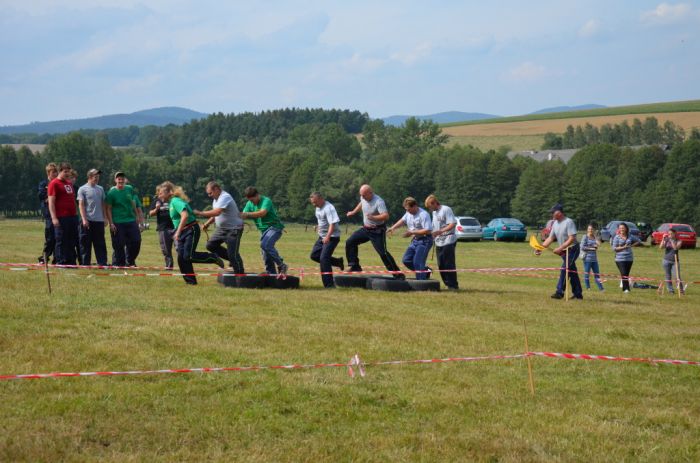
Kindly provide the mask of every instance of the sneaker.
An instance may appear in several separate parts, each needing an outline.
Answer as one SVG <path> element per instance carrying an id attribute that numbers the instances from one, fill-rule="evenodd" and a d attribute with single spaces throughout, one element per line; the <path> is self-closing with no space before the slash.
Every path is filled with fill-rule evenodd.
<path id="1" fill-rule="evenodd" d="M 397 280 L 405 280 L 406 278 L 404 274 L 399 272 L 400 273 L 395 273 L 393 274 L 393 278 Z"/>
<path id="2" fill-rule="evenodd" d="M 38 261 L 40 264 L 44 264 L 45 262 L 44 256 L 43 255 L 38 257 Z"/>
<path id="3" fill-rule="evenodd" d="M 564 295 L 560 293 L 556 292 L 550 296 L 552 297 L 550 298 L 555 299 L 563 299 L 564 297 Z"/>
<path id="4" fill-rule="evenodd" d="M 580 296 L 574 296 L 573 299 L 579 300 L 583 300 L 583 296 L 582 295 Z"/>
<path id="5" fill-rule="evenodd" d="M 624 290 L 623 293 L 630 293 L 630 290 Z"/>
<path id="6" fill-rule="evenodd" d="M 603 288 L 599 288 L 599 292 L 605 292 L 605 289 Z"/>
<path id="7" fill-rule="evenodd" d="M 344 262 L 344 260 L 341 256 L 340 261 L 338 268 L 341 270 L 339 271 L 344 271 L 345 267 Z"/>
<path id="8" fill-rule="evenodd" d="M 431 267 L 427 266 L 426 265 L 427 275 L 427 279 L 430 279 L 432 277 L 433 269 Z"/>
<path id="9" fill-rule="evenodd" d="M 288 265 L 284 263 L 283 263 L 279 266 L 278 271 L 278 275 L 277 277 L 281 279 L 286 279 L 287 274 L 288 270 Z"/>
<path id="10" fill-rule="evenodd" d="M 216 256 L 216 263 L 221 269 L 225 268 L 225 264 L 222 258 L 218 256 Z"/>

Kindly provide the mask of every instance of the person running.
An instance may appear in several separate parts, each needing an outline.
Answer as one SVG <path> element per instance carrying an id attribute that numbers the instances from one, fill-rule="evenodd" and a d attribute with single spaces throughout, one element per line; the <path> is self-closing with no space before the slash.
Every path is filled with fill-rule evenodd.
<path id="1" fill-rule="evenodd" d="M 55 163 L 48 163 L 46 169 L 47 179 L 41 181 L 38 185 L 38 196 L 40 203 L 40 208 L 44 222 L 44 244 L 42 254 L 38 259 L 39 263 L 44 264 L 53 254 L 54 258 L 52 264 L 56 264 L 55 257 L 55 233 L 48 204 L 48 184 L 58 176 L 58 169 Z"/>
<path id="2" fill-rule="evenodd" d="M 604 291 L 604 288 L 600 278 L 600 270 L 597 255 L 599 244 L 595 234 L 595 228 L 593 224 L 588 224 L 587 231 L 581 242 L 581 247 L 583 256 L 584 268 L 584 283 L 587 290 L 590 290 L 590 272 L 593 272 L 594 279 L 599 291 Z"/>
<path id="3" fill-rule="evenodd" d="M 58 176 L 50 182 L 47 188 L 48 198 L 48 204 L 55 235 L 56 264 L 61 265 L 76 265 L 76 249 L 78 241 L 78 221 L 75 192 L 73 184 L 69 180 L 72 169 L 70 163 L 64 162 L 59 165 Z"/>
<path id="4" fill-rule="evenodd" d="M 359 261 L 358 249 L 359 245 L 371 241 L 375 250 L 379 255 L 387 270 L 397 279 L 405 279 L 405 275 L 401 272 L 392 255 L 388 252 L 386 244 L 386 222 L 389 218 L 388 210 L 384 201 L 380 196 L 374 193 L 370 185 L 361 185 L 359 192 L 361 199 L 354 209 L 348 212 L 346 217 L 352 217 L 361 210 L 363 214 L 363 226 L 354 232 L 346 241 L 346 256 L 350 272 L 361 272 L 362 268 Z"/>
<path id="5" fill-rule="evenodd" d="M 623 293 L 630 293 L 630 274 L 634 258 L 632 250 L 632 246 L 639 246 L 641 242 L 638 237 L 630 236 L 629 229 L 626 223 L 620 222 L 617 233 L 611 240 L 611 246 L 615 254 L 615 261 L 620 273 L 622 281 L 622 289 Z"/>
<path id="6" fill-rule="evenodd" d="M 196 219 L 193 210 L 188 203 L 189 199 L 181 187 L 175 185 L 167 180 L 158 186 L 158 194 L 160 201 L 169 203 L 169 213 L 175 229 L 173 239 L 176 245 L 178 267 L 186 284 L 197 285 L 197 279 L 194 273 L 193 263 L 216 263 L 219 267 L 224 268 L 224 261 L 213 253 L 196 251 L 201 232 L 199 224 Z"/>
<path id="7" fill-rule="evenodd" d="M 160 248 L 165 260 L 165 268 L 172 271 L 174 263 L 172 252 L 174 228 L 170 215 L 169 208 L 169 202 L 163 201 L 159 198 L 159 189 L 156 187 L 156 195 L 153 207 L 149 212 L 150 217 L 156 216 L 156 230 L 158 235 Z"/>
<path id="8" fill-rule="evenodd" d="M 260 245 L 262 256 L 267 274 L 279 276 L 281 278 L 285 278 L 288 271 L 288 266 L 284 263 L 283 259 L 275 247 L 276 242 L 281 238 L 284 226 L 278 217 L 276 208 L 270 198 L 261 195 L 255 187 L 249 185 L 244 192 L 244 196 L 248 200 L 241 214 L 241 219 L 253 219 L 257 227 L 261 234 Z"/>
<path id="9" fill-rule="evenodd" d="M 203 225 L 203 230 L 207 230 L 213 222 L 216 226 L 215 231 L 206 244 L 206 249 L 229 261 L 234 273 L 241 275 L 245 273 L 243 262 L 239 250 L 243 232 L 244 224 L 236 203 L 232 196 L 221 188 L 217 182 L 211 181 L 206 186 L 206 194 L 212 198 L 212 210 L 206 211 L 194 210 L 195 216 L 209 218 Z M 226 242 L 226 247 L 221 246 Z"/>
<path id="10" fill-rule="evenodd" d="M 432 212 L 432 216 L 433 230 L 432 234 L 436 250 L 438 266 L 442 280 L 449 290 L 458 290 L 458 285 L 455 254 L 457 241 L 455 231 L 457 220 L 451 208 L 440 203 L 435 195 L 429 195 L 425 201 L 425 207 Z"/>
<path id="11" fill-rule="evenodd" d="M 406 212 L 404 216 L 388 229 L 386 233 L 393 234 L 394 230 L 405 225 L 407 230 L 402 237 L 412 237 L 411 241 L 403 256 L 402 261 L 405 266 L 411 270 L 416 272 L 416 280 L 428 280 L 431 272 L 427 266 L 426 263 L 429 252 L 433 245 L 432 228 L 432 222 L 429 214 L 423 209 L 419 207 L 417 201 L 412 197 L 406 197 L 403 202 L 403 206 Z"/>
<path id="12" fill-rule="evenodd" d="M 142 224 L 136 222 L 140 215 L 137 208 L 132 187 L 126 185 L 126 177 L 124 172 L 118 171 L 114 175 L 115 185 L 106 195 L 106 214 L 112 236 L 113 254 L 112 265 L 120 267 L 129 266 L 136 266 L 136 259 L 140 253 L 141 241 L 141 230 Z"/>
<path id="13" fill-rule="evenodd" d="M 681 294 L 684 294 L 685 288 L 680 276 L 680 272 L 679 251 L 682 246 L 682 241 L 677 238 L 677 233 L 675 228 L 670 228 L 667 234 L 665 234 L 658 247 L 665 250 L 664 256 L 662 262 L 663 267 L 665 271 L 665 283 L 669 293 L 674 294 L 674 289 L 673 282 L 675 277 L 677 286 Z M 675 267 L 675 276 L 674 274 Z"/>
<path id="14" fill-rule="evenodd" d="M 107 266 L 107 253 L 105 239 L 105 193 L 103 188 L 98 184 L 100 177 L 101 171 L 97 169 L 90 169 L 87 174 L 87 183 L 82 186 L 78 190 L 78 198 L 81 221 L 79 230 L 80 260 L 81 265 L 91 266 L 91 251 L 94 246 L 96 261 L 99 266 Z"/>
<path id="15" fill-rule="evenodd" d="M 320 192 L 313 192 L 309 198 L 310 203 L 315 207 L 315 214 L 317 221 L 317 228 L 318 238 L 314 244 L 310 255 L 310 259 L 320 264 L 321 277 L 324 288 L 335 288 L 332 272 L 332 267 L 338 267 L 342 272 L 344 269 L 343 257 L 339 258 L 333 257 L 333 253 L 339 242 L 341 233 L 339 225 L 340 219 L 334 206 L 322 196 Z"/>
<path id="16" fill-rule="evenodd" d="M 543 243 L 544 248 L 548 247 L 556 240 L 560 245 L 552 251 L 557 255 L 561 256 L 563 261 L 560 272 L 560 276 L 557 284 L 556 291 L 551 297 L 555 299 L 560 299 L 564 298 L 565 287 L 567 272 L 574 299 L 583 299 L 582 289 L 576 264 L 576 260 L 580 252 L 580 247 L 576 239 L 577 230 L 573 220 L 565 216 L 563 206 L 558 203 L 550 209 L 552 217 L 555 221 L 552 226 L 552 230 L 549 236 Z M 541 254 L 541 251 L 536 251 L 536 254 Z"/>

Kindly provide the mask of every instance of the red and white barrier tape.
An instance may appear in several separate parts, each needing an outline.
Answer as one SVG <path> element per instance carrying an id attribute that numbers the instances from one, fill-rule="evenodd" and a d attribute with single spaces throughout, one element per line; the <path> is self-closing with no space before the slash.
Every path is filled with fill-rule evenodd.
<path id="1" fill-rule="evenodd" d="M 355 378 L 355 368 L 361 377 L 366 376 L 365 367 L 374 366 L 424 364 L 433 364 L 453 362 L 466 362 L 519 359 L 533 357 L 560 358 L 578 360 L 601 360 L 623 362 L 640 362 L 644 363 L 700 366 L 700 361 L 613 356 L 547 352 L 529 352 L 522 354 L 461 357 L 455 357 L 409 360 L 380 361 L 367 363 L 362 361 L 357 353 L 347 363 L 341 363 L 294 364 L 270 366 L 215 367 L 147 370 L 114 371 L 80 372 L 64 372 L 0 375 L 0 380 L 35 379 L 98 376 L 124 376 L 158 374 L 193 373 L 236 372 L 270 370 L 287 370 L 333 368 L 347 368 L 349 376 Z"/>

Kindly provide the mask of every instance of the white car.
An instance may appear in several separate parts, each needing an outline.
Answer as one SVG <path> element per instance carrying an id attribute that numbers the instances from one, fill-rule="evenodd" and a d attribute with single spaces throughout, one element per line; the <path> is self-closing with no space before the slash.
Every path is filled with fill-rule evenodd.
<path id="1" fill-rule="evenodd" d="M 456 217 L 457 221 L 457 224 L 455 228 L 455 233 L 458 240 L 467 240 L 480 241 L 482 238 L 482 228 L 480 222 L 476 218 L 468 216 L 464 216 L 460 217 Z"/>

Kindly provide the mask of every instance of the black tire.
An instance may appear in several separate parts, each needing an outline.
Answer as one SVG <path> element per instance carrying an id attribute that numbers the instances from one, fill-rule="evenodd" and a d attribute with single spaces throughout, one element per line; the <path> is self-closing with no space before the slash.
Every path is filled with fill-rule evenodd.
<path id="1" fill-rule="evenodd" d="M 284 279 L 278 278 L 275 276 L 271 276 L 269 275 L 264 277 L 266 286 L 270 288 L 277 289 L 298 289 L 300 286 L 300 279 L 295 276 L 288 276 Z"/>
<path id="2" fill-rule="evenodd" d="M 365 288 L 367 284 L 367 280 L 370 278 L 366 275 L 357 275 L 345 274 L 343 275 L 334 275 L 334 282 L 337 287 L 350 288 Z"/>
<path id="3" fill-rule="evenodd" d="M 440 291 L 440 285 L 439 281 L 435 280 L 423 280 L 407 279 L 406 281 L 408 282 L 412 290 L 417 291 Z"/>
<path id="4" fill-rule="evenodd" d="M 412 290 L 411 285 L 405 280 L 400 280 L 392 278 L 369 278 L 369 280 L 367 283 L 367 288 L 374 290 L 397 292 L 406 292 Z"/>
<path id="5" fill-rule="evenodd" d="M 266 283 L 265 276 L 255 274 L 237 275 L 232 272 L 226 272 L 218 275 L 217 280 L 219 283 L 225 287 L 243 288 L 252 289 L 261 289 L 266 287 Z"/>

